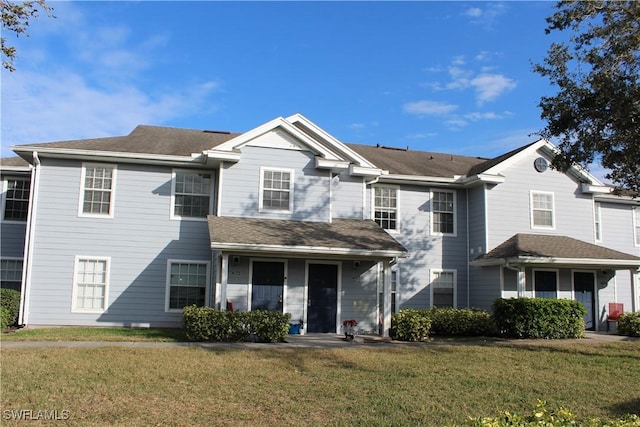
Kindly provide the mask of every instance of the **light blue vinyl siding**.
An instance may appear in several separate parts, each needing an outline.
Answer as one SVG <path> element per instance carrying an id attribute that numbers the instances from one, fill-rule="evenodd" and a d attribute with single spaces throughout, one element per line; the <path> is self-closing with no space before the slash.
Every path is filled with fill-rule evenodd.
<path id="1" fill-rule="evenodd" d="M 234 164 L 226 163 L 222 172 L 221 216 L 254 217 L 273 219 L 288 219 L 310 221 L 329 221 L 329 192 L 330 172 L 326 170 L 318 170 L 315 166 L 315 156 L 310 152 L 306 151 L 246 146 L 242 148 L 242 157 L 240 161 Z M 294 179 L 293 198 L 293 212 L 287 213 L 260 211 L 259 206 L 260 175 L 261 167 L 268 168 L 280 168 L 293 170 Z"/>
<path id="2" fill-rule="evenodd" d="M 332 179 L 332 214 L 333 218 L 342 218 L 363 219 L 365 214 L 364 191 L 363 177 L 351 177 L 347 172 L 343 172 Z"/>
<path id="3" fill-rule="evenodd" d="M 79 325 L 114 325 L 141 324 L 155 326 L 180 326 L 181 313 L 165 313 L 165 297 L 167 266 L 168 259 L 210 262 L 211 255 L 206 221 L 170 220 L 171 192 L 171 168 L 119 164 L 116 186 L 113 218 L 78 218 L 78 202 L 80 187 L 80 162 L 43 159 L 42 164 L 34 250 L 29 323 L 36 324 Z M 74 259 L 76 255 L 93 257 L 110 257 L 110 277 L 107 312 L 99 314 L 71 313 L 71 297 L 74 272 Z"/>
<path id="4" fill-rule="evenodd" d="M 343 261 L 342 278 L 342 295 L 340 315 L 341 321 L 353 319 L 358 322 L 356 330 L 377 333 L 378 297 L 378 267 L 377 263 L 371 262 L 360 262 L 360 266 L 356 267 L 352 261 Z"/>

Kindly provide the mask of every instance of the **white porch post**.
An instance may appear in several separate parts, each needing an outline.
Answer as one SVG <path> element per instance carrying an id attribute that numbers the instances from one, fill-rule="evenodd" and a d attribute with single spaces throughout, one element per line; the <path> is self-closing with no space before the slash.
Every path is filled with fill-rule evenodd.
<path id="1" fill-rule="evenodd" d="M 227 304 L 226 306 L 227 298 L 228 273 L 229 255 L 227 254 L 222 254 L 221 258 L 220 279 L 220 310 L 226 310 Z"/>
<path id="2" fill-rule="evenodd" d="M 631 311 L 634 312 L 639 311 L 640 309 L 638 305 L 639 296 L 638 293 L 640 292 L 639 287 L 638 278 L 637 274 L 639 270 L 635 269 L 630 269 L 631 292 L 632 302 Z"/>
<path id="3" fill-rule="evenodd" d="M 391 322 L 391 268 L 389 260 L 385 260 L 383 264 L 383 336 L 387 338 L 390 334 Z"/>
<path id="4" fill-rule="evenodd" d="M 522 298 L 526 297 L 526 280 L 525 269 L 522 265 L 518 267 L 517 276 L 517 288 L 518 298 Z"/>

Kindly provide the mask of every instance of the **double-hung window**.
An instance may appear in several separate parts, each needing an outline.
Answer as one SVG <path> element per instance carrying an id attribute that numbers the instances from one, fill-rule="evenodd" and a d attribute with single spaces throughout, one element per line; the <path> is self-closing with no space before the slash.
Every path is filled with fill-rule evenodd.
<path id="1" fill-rule="evenodd" d="M 553 299 L 557 298 L 557 271 L 553 270 L 534 270 L 534 292 L 535 298 L 549 298 Z"/>
<path id="2" fill-rule="evenodd" d="M 205 301 L 207 284 L 209 280 L 209 262 L 169 260 L 168 264 L 166 298 L 166 302 L 165 307 L 166 311 L 178 311 L 189 305 L 205 306 Z"/>
<path id="3" fill-rule="evenodd" d="M 375 186 L 374 189 L 374 199 L 373 203 L 374 219 L 383 229 L 392 230 L 398 230 L 398 187 Z"/>
<path id="4" fill-rule="evenodd" d="M 117 170 L 115 165 L 94 164 L 83 164 L 82 177 L 81 200 L 79 211 L 79 216 L 88 216 L 113 217 L 114 198 L 116 173 Z"/>
<path id="5" fill-rule="evenodd" d="M 7 178 L 5 181 L 5 188 L 6 188 L 3 200 L 3 206 L 2 219 L 6 221 L 16 221 L 23 222 L 27 221 L 30 186 L 30 181 L 25 178 Z"/>
<path id="6" fill-rule="evenodd" d="M 636 246 L 640 246 L 640 208 L 635 207 L 637 208 L 634 208 L 632 214 L 633 214 L 634 236 L 635 244 Z"/>
<path id="7" fill-rule="evenodd" d="M 595 202 L 594 205 L 594 219 L 595 241 L 599 243 L 602 239 L 602 231 L 601 210 L 601 206 L 599 202 Z"/>
<path id="8" fill-rule="evenodd" d="M 206 218 L 210 211 L 211 189 L 211 185 L 212 177 L 210 173 L 206 173 L 187 171 L 174 171 L 172 207 L 172 218 Z"/>
<path id="9" fill-rule="evenodd" d="M 432 234 L 439 234 L 456 235 L 456 201 L 455 192 L 451 191 L 432 191 L 431 196 L 431 214 Z"/>
<path id="10" fill-rule="evenodd" d="M 0 259 L 0 288 L 21 291 L 23 260 L 21 259 Z"/>
<path id="11" fill-rule="evenodd" d="M 75 262 L 75 273 L 73 287 L 72 311 L 77 312 L 84 312 L 97 313 L 104 312 L 107 307 L 108 290 L 109 280 L 109 267 L 110 259 L 106 257 L 85 257 L 77 256 Z"/>
<path id="12" fill-rule="evenodd" d="M 292 212 L 293 188 L 293 170 L 283 169 L 261 168 L 261 183 L 259 205 L 260 210 L 265 211 L 273 211 Z"/>
<path id="13" fill-rule="evenodd" d="M 532 228 L 543 228 L 552 229 L 555 227 L 554 216 L 554 194 L 550 192 L 531 191 L 531 222 Z"/>
<path id="14" fill-rule="evenodd" d="M 432 307 L 456 307 L 456 270 L 431 270 L 431 279 L 430 283 L 431 293 L 431 303 Z"/>

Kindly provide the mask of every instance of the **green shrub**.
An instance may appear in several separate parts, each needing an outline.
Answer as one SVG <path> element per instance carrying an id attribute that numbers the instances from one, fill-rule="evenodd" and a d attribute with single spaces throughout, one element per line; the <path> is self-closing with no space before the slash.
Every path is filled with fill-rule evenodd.
<path id="1" fill-rule="evenodd" d="M 578 338 L 583 336 L 585 327 L 583 317 L 587 309 L 578 301 L 558 299 L 543 299 L 519 298 L 517 299 L 497 299 L 493 305 L 493 315 L 498 333 L 506 337 L 519 338 L 534 338 L 555 339 Z"/>
<path id="2" fill-rule="evenodd" d="M 494 335 L 494 327 L 493 320 L 490 314 L 483 310 L 466 308 L 462 309 L 446 308 L 434 308 L 429 311 L 429 316 L 431 320 L 431 333 L 435 335 L 454 336 L 487 336 Z"/>
<path id="3" fill-rule="evenodd" d="M 194 305 L 183 308 L 183 324 L 187 339 L 191 341 L 219 341 L 226 342 L 245 341 L 249 340 L 263 342 L 272 342 L 283 341 L 288 334 L 290 315 L 272 311 L 258 310 L 250 312 L 240 312 L 222 311 L 209 307 L 200 307 Z"/>
<path id="4" fill-rule="evenodd" d="M 461 426 L 476 427 L 563 427 L 573 426 L 596 427 L 640 427 L 640 416 L 633 414 L 629 414 L 614 420 L 602 420 L 598 418 L 594 418 L 579 420 L 572 412 L 567 409 L 562 407 L 552 410 L 546 408 L 546 402 L 540 400 L 534 411 L 528 415 L 521 415 L 506 411 L 502 412 L 496 417 L 471 417 Z"/>
<path id="5" fill-rule="evenodd" d="M 17 325 L 19 313 L 20 305 L 20 292 L 15 290 L 11 289 L 0 288 L 0 307 L 3 307 L 7 309 L 9 313 L 8 316 L 8 326 L 12 326 Z"/>
<path id="6" fill-rule="evenodd" d="M 404 309 L 395 314 L 392 320 L 392 328 L 391 333 L 393 338 L 397 340 L 417 342 L 415 341 L 422 341 L 428 338 L 431 326 L 428 310 Z"/>
<path id="7" fill-rule="evenodd" d="M 640 312 L 628 312 L 622 314 L 619 318 L 618 322 L 617 329 L 618 334 L 630 336 L 635 337 L 640 337 Z"/>
<path id="8" fill-rule="evenodd" d="M 8 327 L 10 314 L 8 309 L 4 307 L 0 307 L 0 331 L 4 331 Z"/>

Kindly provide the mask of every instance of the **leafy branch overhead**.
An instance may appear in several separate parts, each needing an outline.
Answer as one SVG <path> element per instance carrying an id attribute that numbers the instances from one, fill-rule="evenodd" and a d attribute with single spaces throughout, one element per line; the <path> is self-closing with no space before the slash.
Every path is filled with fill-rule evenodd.
<path id="1" fill-rule="evenodd" d="M 21 3 L 16 3 L 4 0 L 0 0 L 2 20 L 2 25 L 3 35 L 0 37 L 2 54 L 2 66 L 9 71 L 15 71 L 14 61 L 17 53 L 16 49 L 8 43 L 4 34 L 11 32 L 15 33 L 16 37 L 23 34 L 28 36 L 27 30 L 30 20 L 37 18 L 41 9 L 50 17 L 54 18 L 53 12 L 53 8 L 45 3 L 45 0 L 26 1 Z"/>
<path id="2" fill-rule="evenodd" d="M 553 86 L 559 89 L 557 95 L 541 97 L 541 118 L 547 122 L 541 133 L 547 139 L 558 138 L 560 152 L 552 164 L 556 168 L 565 172 L 573 163 L 585 166 L 597 159 L 610 171 L 606 176 L 621 188 L 638 193 L 640 189 L 640 88 L 638 79 L 640 67 L 640 1 L 559 1 L 555 7 L 557 11 L 547 19 L 547 32 L 570 30 L 573 34 L 567 43 L 552 43 L 542 64 L 534 64 L 534 71 L 549 79 Z"/>

